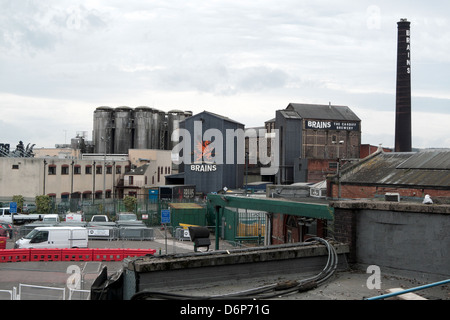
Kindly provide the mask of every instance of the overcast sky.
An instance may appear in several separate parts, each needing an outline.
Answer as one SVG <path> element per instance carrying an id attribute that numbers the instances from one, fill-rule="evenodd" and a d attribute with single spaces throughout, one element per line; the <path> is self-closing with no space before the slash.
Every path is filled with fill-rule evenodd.
<path id="1" fill-rule="evenodd" d="M 362 142 L 391 148 L 394 144 L 397 22 L 403 17 L 411 21 L 413 148 L 450 147 L 450 3 L 446 1 L 397 1 L 207 0 L 153 1 L 129 0 L 50 1 L 0 0 L 0 143 L 10 143 L 13 150 L 19 141 L 36 144 L 36 148 L 68 142 L 79 131 L 88 131 L 88 139 L 92 139 L 93 113 L 98 106 L 147 106 L 166 111 L 174 109 L 189 110 L 195 114 L 206 110 L 227 116 L 250 127 L 263 125 L 265 121 L 275 117 L 275 111 L 285 108 L 291 102 L 348 105 L 362 119 Z"/>

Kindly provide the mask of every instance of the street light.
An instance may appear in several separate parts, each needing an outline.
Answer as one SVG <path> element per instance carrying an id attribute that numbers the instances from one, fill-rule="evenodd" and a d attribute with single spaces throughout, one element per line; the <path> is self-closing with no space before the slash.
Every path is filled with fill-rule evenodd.
<path id="1" fill-rule="evenodd" d="M 104 141 L 105 145 L 104 157 L 103 166 L 103 185 L 102 204 L 102 211 L 103 215 L 105 213 L 106 197 L 106 167 L 107 149 L 107 142 L 111 141 L 109 135 L 106 139 L 103 137 L 101 137 L 101 140 Z"/>
<path id="2" fill-rule="evenodd" d="M 338 140 L 340 141 L 333 140 L 332 143 L 337 145 L 337 169 L 338 187 L 338 199 L 342 198 L 341 197 L 341 190 L 340 167 L 340 160 L 339 156 L 340 146 L 344 144 L 344 140 Z"/>

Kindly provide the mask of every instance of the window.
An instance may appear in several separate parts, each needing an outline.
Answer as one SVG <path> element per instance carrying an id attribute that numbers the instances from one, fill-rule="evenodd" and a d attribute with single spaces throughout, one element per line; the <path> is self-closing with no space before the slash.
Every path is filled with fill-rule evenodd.
<path id="1" fill-rule="evenodd" d="M 96 166 L 96 174 L 102 174 L 102 167 L 103 166 L 100 165 Z"/>
<path id="2" fill-rule="evenodd" d="M 12 169 L 19 169 L 19 165 L 18 164 L 14 164 L 13 166 L 12 164 Z"/>
<path id="3" fill-rule="evenodd" d="M 83 193 L 83 195 L 82 199 L 85 200 L 91 200 L 92 198 L 92 193 L 91 191 L 87 191 Z"/>
<path id="4" fill-rule="evenodd" d="M 116 166 L 116 174 L 121 174 L 121 166 Z"/>
<path id="5" fill-rule="evenodd" d="M 61 168 L 61 175 L 68 175 L 69 173 L 69 166 L 67 165 L 63 165 Z"/>
<path id="6" fill-rule="evenodd" d="M 87 165 L 85 168 L 85 174 L 92 174 L 92 167 L 91 165 Z"/>
<path id="7" fill-rule="evenodd" d="M 30 241 L 30 243 L 39 243 L 43 242 L 48 241 L 48 231 L 38 231 L 38 232 L 34 234 L 34 235 Z"/>
<path id="8" fill-rule="evenodd" d="M 81 166 L 77 165 L 75 166 L 74 167 L 74 174 L 76 175 L 80 175 L 81 173 Z"/>
<path id="9" fill-rule="evenodd" d="M 49 165 L 48 170 L 48 174 L 51 175 L 56 175 L 56 165 Z"/>
<path id="10" fill-rule="evenodd" d="M 112 166 L 107 166 L 106 169 L 106 174 L 112 174 Z"/>
<path id="11" fill-rule="evenodd" d="M 133 185 L 134 179 L 134 177 L 133 176 L 129 176 L 129 185 Z"/>

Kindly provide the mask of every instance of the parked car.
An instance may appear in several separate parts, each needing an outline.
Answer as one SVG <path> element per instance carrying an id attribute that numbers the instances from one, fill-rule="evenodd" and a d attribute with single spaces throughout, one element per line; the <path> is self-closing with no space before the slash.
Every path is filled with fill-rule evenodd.
<path id="1" fill-rule="evenodd" d="M 75 213 L 74 212 L 70 212 L 65 215 L 65 221 L 68 222 L 82 222 L 84 219 L 83 214 L 79 212 Z"/>
<path id="2" fill-rule="evenodd" d="M 3 233 L 6 233 L 6 237 L 9 237 L 11 239 L 13 236 L 13 230 L 12 225 L 8 223 L 0 222 L 0 231 L 3 230 L 2 234 Z"/>
<path id="3" fill-rule="evenodd" d="M 91 222 L 107 222 L 109 221 L 107 215 L 94 215 L 93 217 L 92 215 Z"/>
<path id="4" fill-rule="evenodd" d="M 37 212 L 37 208 L 35 204 L 31 203 L 26 203 L 24 204 L 23 205 L 22 212 L 25 213 L 30 213 Z"/>
<path id="5" fill-rule="evenodd" d="M 59 223 L 60 221 L 59 215 L 57 214 L 47 214 L 43 216 L 43 220 L 42 221 L 46 223 Z"/>
<path id="6" fill-rule="evenodd" d="M 2 207 L 4 208 L 0 208 L 0 222 L 4 222 L 7 223 L 12 224 L 13 222 L 12 220 L 14 215 L 14 222 L 19 224 L 22 223 L 35 221 L 37 220 L 41 220 L 41 215 L 37 214 L 27 214 L 15 213 L 12 215 L 9 207 Z"/>
<path id="7" fill-rule="evenodd" d="M 24 237 L 16 241 L 15 248 L 88 248 L 88 233 L 86 228 L 78 227 L 37 227 Z"/>
<path id="8" fill-rule="evenodd" d="M 129 212 L 123 212 L 117 214 L 116 224 L 120 227 L 121 226 L 139 226 L 144 225 L 143 221 L 139 220 L 138 219 L 136 214 Z"/>

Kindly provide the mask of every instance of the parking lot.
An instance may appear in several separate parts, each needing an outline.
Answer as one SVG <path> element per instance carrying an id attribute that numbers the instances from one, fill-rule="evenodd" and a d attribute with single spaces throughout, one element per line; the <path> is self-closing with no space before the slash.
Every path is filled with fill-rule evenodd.
<path id="1" fill-rule="evenodd" d="M 29 299 L 53 299 L 45 288 L 46 287 L 66 288 L 75 284 L 79 290 L 90 290 L 91 285 L 105 265 L 110 275 L 122 269 L 123 265 L 121 261 L 66 261 L 38 261 L 34 262 L 22 262 L 0 263 L 0 301 L 9 299 L 8 293 L 1 292 L 1 290 L 9 290 L 18 289 L 20 284 L 39 286 L 45 287 L 29 297 Z M 370 275 L 363 270 L 339 271 L 324 285 L 304 293 L 283 297 L 283 299 L 312 300 L 359 300 L 381 294 L 390 288 L 410 288 L 431 282 L 424 279 L 416 279 L 394 275 L 382 272 L 381 289 L 369 289 L 366 284 Z M 156 250 L 156 255 L 160 255 L 177 253 L 194 252 L 194 244 L 190 241 L 183 241 L 177 240 L 160 228 L 155 228 L 155 239 L 140 241 L 134 240 L 89 240 L 89 248 L 152 249 Z M 427 289 L 419 294 L 429 299 L 450 300 L 449 285 Z M 226 291 L 230 290 L 229 286 L 233 284 L 232 278 L 229 282 L 212 286 L 215 293 L 220 292 L 221 288 Z M 199 293 L 198 288 L 192 293 L 206 295 L 211 291 L 206 285 Z M 14 238 L 7 240 L 6 248 L 11 250 L 14 246 Z M 80 274 L 80 282 L 74 283 L 74 272 Z M 220 241 L 221 249 L 232 249 L 232 247 Z M 237 285 L 252 287 L 252 283 L 241 282 Z M 256 279 L 254 283 L 270 281 L 272 279 Z M 280 276 L 274 275 L 274 282 Z M 301 279 L 304 275 L 300 274 L 296 275 Z M 213 244 L 214 239 L 210 239 Z"/>
<path id="2" fill-rule="evenodd" d="M 65 287 L 70 279 L 74 270 L 80 272 L 82 276 L 82 282 L 78 287 L 83 290 L 89 290 L 92 283 L 95 279 L 103 266 L 107 266 L 108 274 L 112 274 L 122 268 L 122 261 L 104 261 L 98 262 L 92 261 L 34 261 L 32 262 L 16 262 L 0 263 L 0 290 L 12 290 L 22 284 L 53 287 Z M 172 237 L 170 233 L 155 227 L 154 231 L 155 237 L 153 240 L 145 240 L 141 241 L 137 240 L 89 240 L 89 248 L 111 248 L 134 249 L 152 249 L 156 250 L 156 254 L 167 254 L 189 252 L 194 252 L 194 247 L 192 241 L 179 241 Z M 7 240 L 6 245 L 6 249 L 13 249 L 16 240 L 18 232 L 15 232 L 12 238 Z M 2 294 L 0 291 L 0 300 L 4 299 L 8 299 L 8 294 Z"/>

